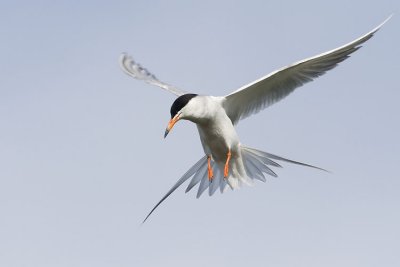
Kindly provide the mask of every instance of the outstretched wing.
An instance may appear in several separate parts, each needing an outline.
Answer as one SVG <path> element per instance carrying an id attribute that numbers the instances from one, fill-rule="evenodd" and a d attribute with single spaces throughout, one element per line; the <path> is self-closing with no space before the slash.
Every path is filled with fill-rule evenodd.
<path id="1" fill-rule="evenodd" d="M 151 73 L 147 69 L 143 67 L 139 64 L 134 61 L 132 57 L 125 53 L 122 53 L 119 60 L 120 66 L 124 72 L 130 76 L 134 77 L 135 79 L 142 80 L 152 85 L 157 86 L 174 94 L 178 96 L 185 94 L 186 92 L 175 87 L 160 81 Z"/>
<path id="2" fill-rule="evenodd" d="M 380 28 L 385 23 L 391 18 L 389 17 L 381 24 L 370 32 L 355 40 L 345 45 L 335 49 L 295 63 L 273 72 L 251 83 L 240 88 L 236 91 L 226 96 L 223 103 L 224 109 L 234 125 L 240 120 L 258 112 L 265 108 L 282 99 L 299 87 L 306 83 L 311 81 L 337 66 L 341 62 L 348 58 L 350 54 L 359 49 L 363 43 L 370 39 Z"/>

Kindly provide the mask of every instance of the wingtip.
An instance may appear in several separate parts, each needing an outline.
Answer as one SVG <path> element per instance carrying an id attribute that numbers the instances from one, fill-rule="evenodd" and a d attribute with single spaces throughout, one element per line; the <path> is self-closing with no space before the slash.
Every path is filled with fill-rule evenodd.
<path id="1" fill-rule="evenodd" d="M 384 24 L 390 20 L 394 15 L 394 13 L 391 14 L 382 22 L 380 26 L 384 25 Z"/>
<path id="2" fill-rule="evenodd" d="M 130 76 L 132 75 L 129 70 L 128 67 L 129 62 L 126 61 L 131 61 L 131 57 L 125 52 L 124 52 L 120 54 L 118 62 L 120 67 L 123 71 L 125 73 Z"/>
<path id="3" fill-rule="evenodd" d="M 380 24 L 371 32 L 375 32 L 377 31 L 385 24 L 393 17 L 394 13 L 391 14 Z"/>
<path id="4" fill-rule="evenodd" d="M 122 52 L 119 57 L 119 61 L 120 63 L 124 62 L 127 57 L 128 57 L 128 53 L 126 52 Z"/>
<path id="5" fill-rule="evenodd" d="M 384 23 L 392 18 L 395 14 L 396 13 L 391 13 L 387 18 Z"/>

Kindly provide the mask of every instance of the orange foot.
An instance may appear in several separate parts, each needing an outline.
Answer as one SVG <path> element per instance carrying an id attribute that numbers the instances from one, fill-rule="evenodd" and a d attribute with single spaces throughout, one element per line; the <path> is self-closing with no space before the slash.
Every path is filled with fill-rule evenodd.
<path id="1" fill-rule="evenodd" d="M 227 154 L 227 158 L 224 169 L 224 178 L 227 178 L 229 174 L 229 162 L 231 158 L 231 154 L 230 149 Z"/>
<path id="2" fill-rule="evenodd" d="M 213 171 L 211 165 L 211 156 L 208 156 L 208 180 L 211 181 L 213 180 Z"/>

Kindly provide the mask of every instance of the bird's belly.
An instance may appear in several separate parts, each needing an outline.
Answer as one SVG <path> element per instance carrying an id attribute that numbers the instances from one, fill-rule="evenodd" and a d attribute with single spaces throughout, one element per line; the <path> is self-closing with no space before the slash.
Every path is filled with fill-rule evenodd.
<path id="1" fill-rule="evenodd" d="M 211 154 L 214 160 L 219 163 L 222 163 L 226 161 L 226 158 L 229 151 L 232 153 L 232 157 L 236 157 L 238 150 L 239 140 L 235 130 L 230 120 L 226 122 L 212 123 L 212 122 L 205 125 L 198 125 L 199 132 L 204 151 L 207 155 Z"/>
<path id="2" fill-rule="evenodd" d="M 204 151 L 207 155 L 211 155 L 213 160 L 217 163 L 217 169 L 218 167 L 223 174 L 228 157 L 228 153 L 231 153 L 229 164 L 229 178 L 227 178 L 231 187 L 236 187 L 235 185 L 239 180 L 236 179 L 246 179 L 246 174 L 242 159 L 239 140 L 235 130 L 230 120 L 220 121 L 216 123 L 205 126 L 203 125 L 198 125 L 199 132 Z"/>

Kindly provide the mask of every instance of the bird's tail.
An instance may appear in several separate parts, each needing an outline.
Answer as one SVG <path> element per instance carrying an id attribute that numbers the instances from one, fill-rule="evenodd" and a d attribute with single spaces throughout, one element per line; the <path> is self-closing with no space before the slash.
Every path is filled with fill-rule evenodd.
<path id="1" fill-rule="evenodd" d="M 328 172 L 325 169 L 308 164 L 292 160 L 285 158 L 269 153 L 259 150 L 251 148 L 245 146 L 241 146 L 241 150 L 243 161 L 246 171 L 248 177 L 253 180 L 255 179 L 263 182 L 267 182 L 266 181 L 264 174 L 270 175 L 277 178 L 277 174 L 269 167 L 277 167 L 281 168 L 282 166 L 273 160 L 295 164 L 307 167 L 313 168 Z"/>
<path id="2" fill-rule="evenodd" d="M 212 181 L 209 180 L 207 170 L 208 166 L 207 157 L 203 157 L 186 172 L 174 185 L 155 206 L 146 217 L 144 223 L 148 218 L 161 203 L 180 186 L 186 181 L 192 178 L 187 187 L 185 192 L 187 193 L 198 184 L 200 183 L 197 193 L 197 199 L 208 189 L 209 196 L 211 196 L 219 189 L 222 194 L 227 188 L 237 188 L 244 184 L 248 184 L 255 180 L 266 182 L 265 174 L 275 177 L 278 175 L 270 168 L 273 167 L 283 167 L 275 161 L 286 162 L 299 165 L 313 168 L 325 171 L 324 169 L 314 166 L 285 158 L 269 153 L 241 145 L 241 155 L 247 176 L 248 177 L 240 177 L 240 179 L 229 177 L 228 181 L 223 176 L 223 169 L 214 162 L 211 162 L 211 166 L 214 171 L 214 175 Z M 229 181 L 232 179 L 236 179 L 239 181 Z"/>

